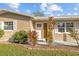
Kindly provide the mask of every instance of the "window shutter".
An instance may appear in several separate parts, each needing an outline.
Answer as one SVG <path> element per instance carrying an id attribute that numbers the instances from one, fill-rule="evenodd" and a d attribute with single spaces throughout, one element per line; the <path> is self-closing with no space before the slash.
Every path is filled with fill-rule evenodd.
<path id="1" fill-rule="evenodd" d="M 17 28 L 17 26 L 16 21 L 13 21 L 13 30 L 16 30 Z"/>
<path id="2" fill-rule="evenodd" d="M 4 22 L 2 21 L 0 21 L 0 29 L 4 29 Z"/>

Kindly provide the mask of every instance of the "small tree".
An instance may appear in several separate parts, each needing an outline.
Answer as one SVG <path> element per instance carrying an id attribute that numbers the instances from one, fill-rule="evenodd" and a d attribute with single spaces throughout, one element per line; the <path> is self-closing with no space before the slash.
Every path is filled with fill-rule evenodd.
<path id="1" fill-rule="evenodd" d="M 78 43 L 79 38 L 78 35 L 78 31 L 70 29 L 70 34 L 69 34 L 72 38 L 76 40 L 77 45 L 79 46 L 79 41 Z"/>
<path id="2" fill-rule="evenodd" d="M 49 17 L 48 25 L 47 34 L 47 41 L 49 44 L 50 45 L 52 43 L 53 39 L 53 33 L 52 33 L 55 26 L 55 19 L 54 21 L 53 17 Z"/>
<path id="3" fill-rule="evenodd" d="M 1 30 L 0 28 L 0 39 L 4 34 L 4 30 Z"/>

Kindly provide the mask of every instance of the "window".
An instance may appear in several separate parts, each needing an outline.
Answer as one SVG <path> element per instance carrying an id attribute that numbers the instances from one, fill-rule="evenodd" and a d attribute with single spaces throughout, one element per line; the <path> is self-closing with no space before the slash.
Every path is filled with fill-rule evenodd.
<path id="1" fill-rule="evenodd" d="M 37 27 L 41 27 L 41 24 L 37 24 Z"/>
<path id="2" fill-rule="evenodd" d="M 58 23 L 58 32 L 65 32 L 65 23 Z"/>
<path id="3" fill-rule="evenodd" d="M 73 31 L 73 23 L 66 23 L 66 32 L 68 32 L 72 29 Z"/>
<path id="4" fill-rule="evenodd" d="M 13 22 L 4 22 L 4 30 L 13 30 Z"/>
<path id="5" fill-rule="evenodd" d="M 68 32 L 72 29 L 73 31 L 74 28 L 73 23 L 67 22 L 69 23 L 61 22 L 59 23 L 58 24 L 58 32 Z"/>
<path id="6" fill-rule="evenodd" d="M 36 23 L 36 28 L 38 29 L 42 29 L 42 24 L 38 23 L 37 25 Z"/>

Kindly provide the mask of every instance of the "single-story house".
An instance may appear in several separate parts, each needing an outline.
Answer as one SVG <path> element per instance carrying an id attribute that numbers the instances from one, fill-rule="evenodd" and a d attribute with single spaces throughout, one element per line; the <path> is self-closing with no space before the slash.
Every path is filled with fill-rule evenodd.
<path id="1" fill-rule="evenodd" d="M 17 31 L 23 30 L 27 31 L 27 32 L 31 30 L 32 31 L 33 30 L 37 31 L 38 35 L 38 39 L 42 40 L 46 38 L 47 32 L 47 23 L 49 18 L 47 17 L 34 17 L 29 15 L 17 13 L 18 12 L 14 12 L 6 10 L 0 10 L 0 29 L 3 29 L 5 32 L 4 36 L 0 39 L 0 41 L 8 41 L 9 38 Z M 66 37 L 67 39 L 65 40 L 69 41 L 70 40 L 71 41 L 72 40 L 70 36 L 69 35 L 69 30 L 70 28 L 75 29 L 79 31 L 79 16 L 58 16 L 54 17 L 54 18 L 56 22 L 54 30 L 52 30 L 53 36 L 54 39 L 52 40 L 63 40 L 63 34 L 67 34 Z"/>

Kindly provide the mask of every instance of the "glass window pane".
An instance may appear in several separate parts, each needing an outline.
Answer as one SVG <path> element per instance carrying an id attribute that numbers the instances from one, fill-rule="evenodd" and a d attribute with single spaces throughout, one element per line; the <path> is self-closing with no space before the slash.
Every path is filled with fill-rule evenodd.
<path id="1" fill-rule="evenodd" d="M 66 31 L 66 32 L 70 32 L 69 31 L 74 29 L 71 27 L 68 28 L 67 26 Z"/>
<path id="2" fill-rule="evenodd" d="M 73 27 L 73 23 L 66 23 L 66 27 Z"/>
<path id="3" fill-rule="evenodd" d="M 58 28 L 58 32 L 65 32 L 65 28 Z"/>
<path id="4" fill-rule="evenodd" d="M 66 23 L 66 32 L 70 32 L 68 31 L 73 30 L 73 23 Z"/>
<path id="5" fill-rule="evenodd" d="M 13 30 L 13 22 L 4 22 L 4 30 Z"/>
<path id="6" fill-rule="evenodd" d="M 59 23 L 58 22 L 58 27 L 65 27 L 65 23 L 61 23 L 63 22 Z"/>
<path id="7" fill-rule="evenodd" d="M 41 24 L 37 24 L 37 27 L 41 27 Z"/>

